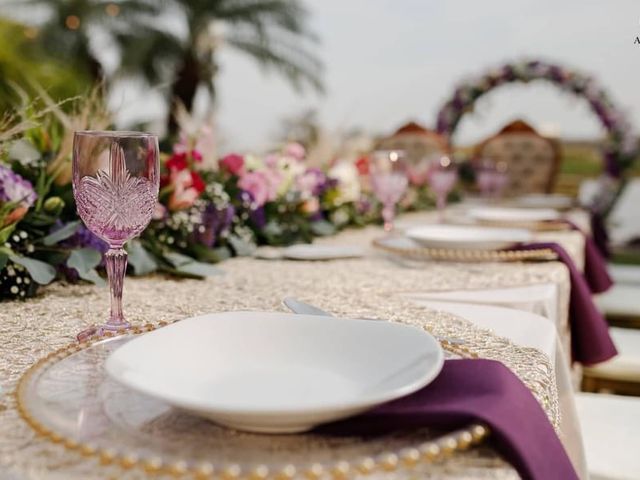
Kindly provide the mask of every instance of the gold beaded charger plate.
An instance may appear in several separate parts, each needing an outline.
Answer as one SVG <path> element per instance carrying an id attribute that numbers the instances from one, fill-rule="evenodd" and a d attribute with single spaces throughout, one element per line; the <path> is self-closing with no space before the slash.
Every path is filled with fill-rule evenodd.
<path id="1" fill-rule="evenodd" d="M 288 435 L 265 435 L 237 432 L 173 408 L 163 402 L 133 391 L 110 379 L 102 366 L 110 354 L 139 334 L 156 328 L 150 325 L 131 334 L 73 344 L 55 351 L 32 366 L 20 379 L 16 393 L 19 413 L 35 431 L 47 439 L 85 456 L 97 458 L 103 464 L 155 474 L 204 478 L 304 478 L 346 477 L 419 467 L 481 442 L 488 434 L 488 429 L 479 423 L 451 433 L 422 429 L 372 437 L 352 436 L 333 437 L 311 433 Z M 475 356 L 452 345 L 451 350 L 462 356 Z"/>
<path id="2" fill-rule="evenodd" d="M 515 250 L 511 249 L 497 250 L 453 249 L 424 247 L 406 236 L 389 236 L 373 240 L 372 244 L 376 249 L 396 257 L 411 260 L 426 261 L 430 260 L 460 262 L 510 262 L 533 261 L 546 261 L 557 260 L 557 255 L 553 250 L 545 248 L 526 250 Z"/>
<path id="3" fill-rule="evenodd" d="M 535 221 L 517 221 L 505 222 L 485 220 L 477 220 L 476 224 L 487 226 L 505 228 L 503 227 L 520 228 L 527 229 L 536 232 L 559 232 L 571 230 L 571 226 L 565 221 L 561 220 Z"/>

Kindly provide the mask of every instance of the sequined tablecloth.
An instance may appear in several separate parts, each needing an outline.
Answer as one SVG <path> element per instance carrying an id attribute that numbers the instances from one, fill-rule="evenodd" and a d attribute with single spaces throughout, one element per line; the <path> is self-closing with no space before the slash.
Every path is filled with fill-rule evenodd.
<path id="1" fill-rule="evenodd" d="M 558 262 L 515 264 L 504 263 L 476 264 L 427 263 L 420 269 L 402 268 L 379 255 L 359 259 L 325 262 L 268 261 L 246 258 L 232 259 L 220 265 L 223 274 L 202 281 L 169 279 L 164 277 L 128 278 L 125 284 L 125 311 L 132 322 L 153 322 L 177 319 L 208 312 L 248 309 L 283 309 L 280 303 L 283 296 L 295 296 L 339 315 L 355 317 L 375 317 L 414 324 L 428 329 L 437 335 L 461 338 L 482 357 L 501 360 L 522 378 L 542 404 L 555 426 L 560 422 L 555 379 L 549 359 L 536 350 L 517 346 L 452 315 L 432 312 L 412 304 L 397 294 L 418 291 L 493 287 L 553 283 L 561 286 L 563 309 L 567 307 L 569 283 L 567 269 Z M 40 479 L 141 478 L 142 472 L 102 466 L 38 437 L 18 415 L 12 392 L 20 375 L 39 358 L 73 340 L 74 334 L 102 317 L 108 310 L 108 290 L 86 285 L 65 285 L 59 283 L 43 289 L 37 298 L 24 302 L 3 303 L 0 312 L 0 384 L 4 393 L 0 398 L 0 473 L 12 474 L 9 478 Z M 456 454 L 444 463 L 432 465 L 419 474 L 420 478 L 476 479 L 481 478 L 518 479 L 514 470 L 497 456 L 488 445 L 468 452 Z M 367 243 L 372 235 L 380 234 L 379 229 L 351 231 L 325 241 L 339 243 Z"/>

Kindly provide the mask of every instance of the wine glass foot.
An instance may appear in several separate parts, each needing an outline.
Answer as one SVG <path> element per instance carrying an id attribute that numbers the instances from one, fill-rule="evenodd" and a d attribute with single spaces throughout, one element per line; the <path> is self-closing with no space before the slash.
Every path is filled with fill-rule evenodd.
<path id="1" fill-rule="evenodd" d="M 116 325 L 111 324 L 97 325 L 93 325 L 84 330 L 77 334 L 76 338 L 80 342 L 85 341 L 93 337 L 101 337 L 108 333 L 119 333 L 129 329 L 132 325 L 128 322 L 124 322 Z"/>

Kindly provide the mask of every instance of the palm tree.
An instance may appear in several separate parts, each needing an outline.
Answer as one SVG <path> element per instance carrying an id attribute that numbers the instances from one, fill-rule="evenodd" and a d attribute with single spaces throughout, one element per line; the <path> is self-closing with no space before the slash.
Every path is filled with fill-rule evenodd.
<path id="1" fill-rule="evenodd" d="M 215 78 L 218 71 L 217 54 L 221 47 L 229 46 L 249 56 L 265 69 L 271 69 L 283 75 L 297 90 L 309 86 L 317 91 L 322 91 L 321 74 L 323 65 L 310 50 L 317 39 L 308 29 L 308 13 L 299 0 L 33 0 L 9 0 L 14 9 L 40 7 L 48 12 L 45 21 L 40 27 L 40 37 L 54 55 L 74 58 L 85 65 L 87 69 L 96 79 L 105 75 L 96 38 L 103 38 L 102 47 L 112 47 L 119 52 L 119 63 L 113 75 L 142 77 L 151 85 L 170 85 L 167 95 L 167 101 L 178 100 L 191 109 L 198 87 L 206 87 L 211 99 L 215 98 Z M 186 31 L 186 35 L 173 33 L 181 27 Z M 175 123 L 170 119 L 170 130 L 175 130 Z"/>

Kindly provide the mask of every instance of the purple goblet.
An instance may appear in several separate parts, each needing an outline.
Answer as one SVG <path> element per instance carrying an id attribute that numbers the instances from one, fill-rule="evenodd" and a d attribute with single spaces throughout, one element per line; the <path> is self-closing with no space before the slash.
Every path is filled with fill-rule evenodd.
<path id="1" fill-rule="evenodd" d="M 110 315 L 105 324 L 93 326 L 77 335 L 79 341 L 95 335 L 124 330 L 130 327 L 123 314 L 122 307 L 122 292 L 127 263 L 127 254 L 123 247 L 128 240 L 140 234 L 151 220 L 159 192 L 159 167 L 158 140 L 155 135 L 138 132 L 108 131 L 80 131 L 75 133 L 73 149 L 73 190 L 78 213 L 88 229 L 109 244 L 109 249 L 105 254 L 105 263 L 109 281 L 111 297 Z"/>
<path id="2" fill-rule="evenodd" d="M 444 222 L 445 210 L 448 196 L 455 186 L 458 180 L 458 173 L 457 168 L 448 156 L 442 156 L 432 161 L 428 182 L 436 197 L 436 204 L 439 222 Z"/>
<path id="3" fill-rule="evenodd" d="M 390 232 L 393 228 L 396 210 L 396 205 L 403 196 L 407 189 L 408 185 L 408 179 L 406 166 L 404 162 L 404 152 L 399 150 L 379 150 L 372 153 L 369 166 L 371 185 L 373 191 L 377 198 L 382 203 L 382 214 L 384 225 L 384 230 Z"/>
<path id="4" fill-rule="evenodd" d="M 494 163 L 491 159 L 482 159 L 479 164 L 476 170 L 476 183 L 483 197 L 489 199 L 500 199 L 504 190 L 509 183 L 509 177 L 506 164 L 503 162 Z"/>

